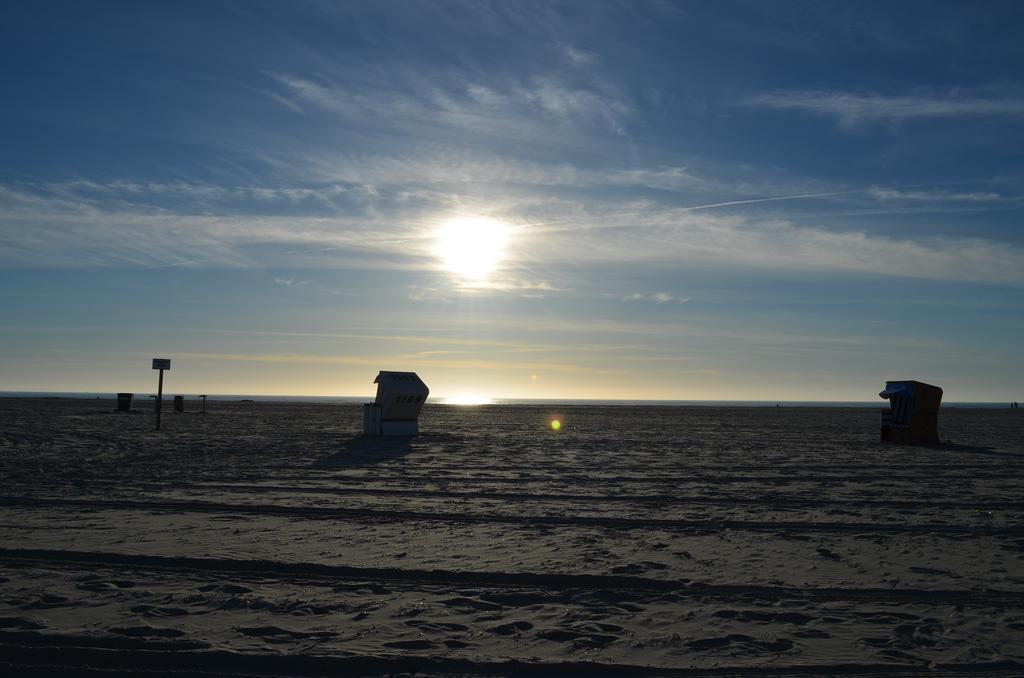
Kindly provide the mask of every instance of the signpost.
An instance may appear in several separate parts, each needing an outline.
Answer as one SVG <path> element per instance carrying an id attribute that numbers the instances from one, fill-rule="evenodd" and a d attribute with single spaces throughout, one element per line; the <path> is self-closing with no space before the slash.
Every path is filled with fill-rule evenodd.
<path id="1" fill-rule="evenodd" d="M 158 392 L 156 402 L 156 430 L 160 430 L 162 396 L 163 376 L 164 370 L 170 370 L 172 360 L 164 358 L 154 358 L 152 361 L 152 369 L 159 370 Z"/>

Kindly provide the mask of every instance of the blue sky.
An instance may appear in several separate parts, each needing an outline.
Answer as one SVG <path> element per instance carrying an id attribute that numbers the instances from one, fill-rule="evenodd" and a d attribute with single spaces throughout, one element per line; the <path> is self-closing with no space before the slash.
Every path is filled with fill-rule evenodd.
<path id="1" fill-rule="evenodd" d="M 167 388 L 175 392 L 362 395 L 379 369 L 416 369 L 438 396 L 814 400 L 869 400 L 886 379 L 914 378 L 942 385 L 948 400 L 1023 400 L 1024 164 L 1023 8 L 1019 3 L 635 2 L 324 2 L 26 3 L 5 8 L 0 38 L 0 390 L 151 390 L 150 356 L 174 358 Z M 468 273 L 444 254 L 452 248 L 484 269 Z"/>

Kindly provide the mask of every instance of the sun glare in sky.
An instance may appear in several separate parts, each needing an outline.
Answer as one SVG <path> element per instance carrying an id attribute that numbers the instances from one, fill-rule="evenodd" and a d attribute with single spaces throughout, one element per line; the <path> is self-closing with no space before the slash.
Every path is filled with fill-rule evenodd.
<path id="1" fill-rule="evenodd" d="M 505 247 L 508 237 L 508 225 L 493 219 L 481 217 L 463 217 L 446 222 L 438 232 L 438 242 L 437 254 L 441 259 L 446 270 L 460 277 L 471 280 L 481 280 L 486 278 L 497 266 L 505 255 Z"/>

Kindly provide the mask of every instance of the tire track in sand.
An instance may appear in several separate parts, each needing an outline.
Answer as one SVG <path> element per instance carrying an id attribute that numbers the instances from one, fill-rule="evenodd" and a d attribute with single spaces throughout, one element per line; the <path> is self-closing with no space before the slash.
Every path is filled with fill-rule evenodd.
<path id="1" fill-rule="evenodd" d="M 43 564 L 54 567 L 115 569 L 137 571 L 159 571 L 189 574 L 209 573 L 257 576 L 285 581 L 320 581 L 325 586 L 334 586 L 343 581 L 355 582 L 380 581 L 412 589 L 437 584 L 499 588 L 539 589 L 552 592 L 548 597 L 549 602 L 565 602 L 566 591 L 638 591 L 679 598 L 711 598 L 735 601 L 741 598 L 773 601 L 784 600 L 803 600 L 819 602 L 850 601 L 887 603 L 896 602 L 1024 608 L 1024 591 L 985 590 L 955 590 L 770 586 L 747 584 L 707 584 L 690 580 L 665 580 L 634 576 L 615 575 L 408 569 L 388 567 L 374 568 L 301 562 L 182 557 L 83 551 L 28 549 L 0 549 L 0 557 L 8 562 Z"/>
<path id="2" fill-rule="evenodd" d="M 368 487 L 342 487 L 290 486 L 255 484 L 198 483 L 192 486 L 184 486 L 175 489 L 214 489 L 249 493 L 264 492 L 340 495 L 407 496 L 420 498 L 534 501 L 549 501 L 678 505 L 702 504 L 715 505 L 732 505 L 737 504 L 795 508 L 820 508 L 843 507 L 911 509 L 964 509 L 1001 510 L 1020 509 L 1020 501 L 984 501 L 980 502 L 854 499 L 817 499 L 775 495 L 735 496 L 686 496 L 659 494 L 644 495 L 640 494 L 583 494 L 519 492 L 453 491 Z M 159 488 L 159 484 L 153 484 L 152 488 Z"/>
<path id="3" fill-rule="evenodd" d="M 730 530 L 782 533 L 806 532 L 817 533 L 917 534 L 947 537 L 991 535 L 1017 537 L 1024 536 L 1024 525 L 1003 526 L 926 523 L 921 524 L 789 521 L 687 520 L 648 518 L 620 518 L 595 516 L 527 515 L 381 510 L 357 508 L 294 506 L 259 504 L 229 504 L 210 502 L 176 501 L 146 501 L 48 498 L 7 496 L 0 498 L 0 506 L 10 507 L 127 510 L 162 512 L 185 512 L 287 517 L 326 520 L 394 522 L 417 521 L 480 524 L 510 524 L 528 526 L 593 527 L 630 530 L 658 529 L 677 533 L 706 534 Z"/>
<path id="4" fill-rule="evenodd" d="M 66 676 L 175 676 L 179 678 L 229 676 L 234 678 L 280 676 L 362 675 L 366 676 L 416 675 L 449 676 L 643 676 L 673 678 L 699 678 L 754 677 L 793 678 L 822 675 L 840 675 L 849 678 L 876 678 L 884 676 L 906 678 L 973 675 L 995 678 L 1017 678 L 1024 669 L 1024 665 L 1011 661 L 946 664 L 933 664 L 925 667 L 891 664 L 853 664 L 747 667 L 720 667 L 709 669 L 663 668 L 647 666 L 579 661 L 485 661 L 417 655 L 375 656 L 326 656 L 286 654 L 239 653 L 220 650 L 194 651 L 98 647 L 93 639 L 82 636 L 22 632 L 0 634 L 0 666 L 8 669 L 5 675 Z"/>

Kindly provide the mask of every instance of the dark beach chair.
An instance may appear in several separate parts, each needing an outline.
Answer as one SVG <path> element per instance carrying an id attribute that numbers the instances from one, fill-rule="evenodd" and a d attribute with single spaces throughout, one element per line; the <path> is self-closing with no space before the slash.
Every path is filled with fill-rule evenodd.
<path id="1" fill-rule="evenodd" d="M 937 418 L 943 392 L 939 387 L 908 379 L 907 381 L 888 381 L 884 390 L 878 394 L 881 398 L 889 400 L 889 408 L 882 411 L 881 422 L 881 441 L 912 445 L 934 445 L 939 443 L 937 428 Z"/>

